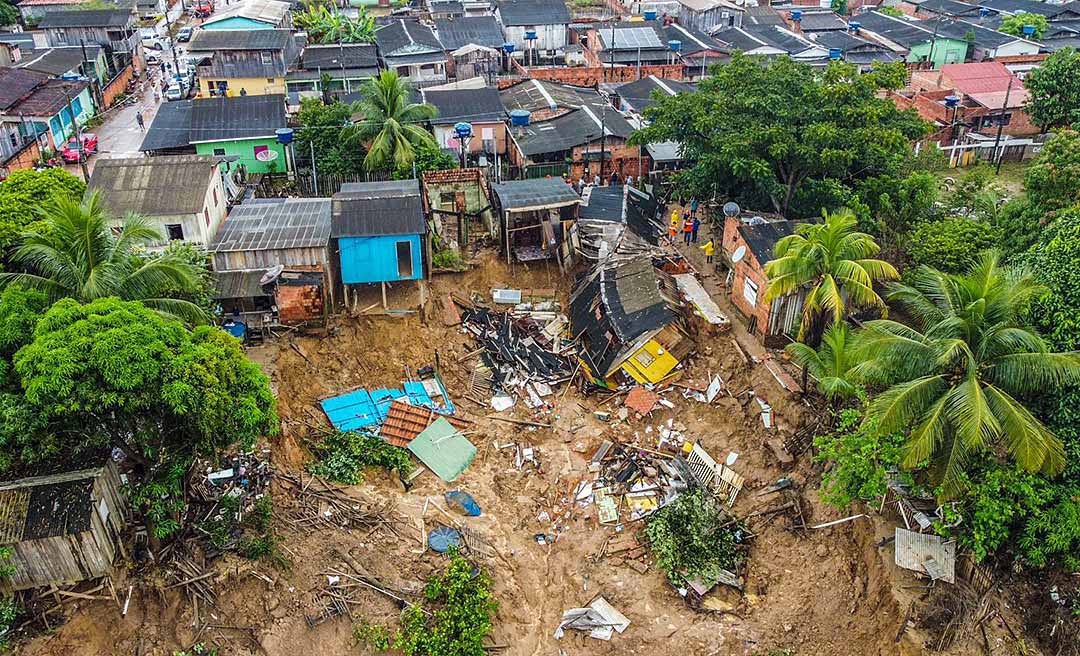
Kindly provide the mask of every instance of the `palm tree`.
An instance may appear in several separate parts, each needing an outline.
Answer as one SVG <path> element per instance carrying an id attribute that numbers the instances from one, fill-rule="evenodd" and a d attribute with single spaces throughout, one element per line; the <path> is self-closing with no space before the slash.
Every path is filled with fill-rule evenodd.
<path id="1" fill-rule="evenodd" d="M 849 325 L 842 321 L 832 325 L 825 331 L 821 344 L 817 350 L 803 343 L 795 342 L 788 345 L 785 350 L 792 360 L 802 368 L 804 372 L 814 377 L 818 382 L 819 391 L 831 402 L 841 402 L 855 397 L 858 390 L 851 373 L 855 360 L 854 353 L 851 347 L 852 335 Z"/>
<path id="2" fill-rule="evenodd" d="M 883 432 L 910 431 L 902 464 L 913 468 L 930 461 L 935 482 L 941 483 L 944 498 L 959 492 L 959 476 L 972 455 L 986 450 L 1007 454 L 1026 470 L 1050 475 L 1062 472 L 1065 458 L 1062 442 L 1025 407 L 1025 400 L 1062 385 L 1080 382 L 1080 352 L 1052 353 L 1036 331 L 1022 324 L 1017 313 L 1032 299 L 1046 292 L 1027 275 L 1000 268 L 997 253 L 987 252 L 963 275 L 949 275 L 924 266 L 914 271 L 911 285 L 897 284 L 887 298 L 903 307 L 918 327 L 914 328 L 889 320 L 869 321 L 856 342 L 866 360 L 855 367 L 856 376 L 870 384 L 889 387 L 871 402 L 867 414 Z"/>
<path id="3" fill-rule="evenodd" d="M 26 272 L 0 274 L 0 288 L 15 284 L 42 291 L 53 301 L 68 297 L 84 302 L 111 296 L 130 301 L 137 301 L 166 315 L 192 323 L 204 323 L 207 318 L 203 310 L 191 302 L 159 297 L 163 289 L 193 290 L 200 284 L 196 266 L 168 253 L 150 260 L 140 257 L 138 251 L 147 244 L 160 240 L 161 236 L 144 217 L 131 214 L 126 216 L 118 233 L 114 234 L 99 194 L 95 191 L 81 201 L 67 197 L 58 197 L 40 212 L 45 225 L 42 231 L 24 233 L 10 260 Z"/>
<path id="4" fill-rule="evenodd" d="M 881 250 L 871 235 L 855 231 L 857 222 L 853 213 L 845 208 L 831 213 L 823 210 L 823 223 L 799 225 L 795 234 L 782 238 L 775 246 L 776 258 L 764 265 L 769 281 L 764 300 L 769 301 L 797 292 L 801 288 L 808 288 L 804 304 L 798 340 L 815 346 L 825 326 L 842 320 L 849 308 L 878 307 L 884 312 L 885 304 L 873 288 L 874 281 L 899 278 L 896 269 L 884 260 L 870 259 Z"/>
<path id="5" fill-rule="evenodd" d="M 369 147 L 363 166 L 369 171 L 395 169 L 409 166 L 414 160 L 417 148 L 422 145 L 437 148 L 437 142 L 422 123 L 437 116 L 437 110 L 433 105 L 410 102 L 410 90 L 403 80 L 393 71 L 384 71 L 379 76 L 368 82 L 361 91 L 361 99 L 354 103 L 353 110 L 361 119 L 346 130 L 346 140 L 350 142 L 359 141 Z"/>

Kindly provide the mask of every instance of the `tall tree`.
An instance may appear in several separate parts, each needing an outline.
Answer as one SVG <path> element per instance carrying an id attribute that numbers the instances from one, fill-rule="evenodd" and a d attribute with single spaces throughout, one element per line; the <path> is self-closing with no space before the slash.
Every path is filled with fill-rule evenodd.
<path id="1" fill-rule="evenodd" d="M 1026 109 L 1032 121 L 1044 131 L 1057 127 L 1069 126 L 1080 121 L 1080 54 L 1072 46 L 1055 51 L 1046 58 L 1039 67 L 1029 72 L 1025 78 L 1024 85 L 1028 93 Z"/>
<path id="2" fill-rule="evenodd" d="M 1080 352 L 1052 353 L 1040 335 L 1021 321 L 1019 313 L 1027 304 L 1047 291 L 1026 275 L 1001 268 L 996 252 L 988 252 L 964 275 L 949 275 L 924 266 L 911 273 L 911 284 L 897 284 L 888 299 L 900 305 L 916 324 L 914 328 L 887 319 L 868 322 L 857 343 L 865 360 L 855 367 L 855 373 L 868 384 L 888 388 L 872 400 L 867 414 L 882 432 L 909 431 L 903 464 L 912 468 L 929 461 L 943 497 L 953 497 L 960 491 L 963 472 L 976 454 L 1006 453 L 1026 470 L 1052 475 L 1062 472 L 1066 461 L 1062 442 L 1030 411 L 1026 400 L 1080 380 Z"/>
<path id="3" fill-rule="evenodd" d="M 769 61 L 736 53 L 728 64 L 713 67 L 713 75 L 700 83 L 696 92 L 663 97 L 644 112 L 650 124 L 632 135 L 631 143 L 642 144 L 676 140 L 691 168 L 678 179 L 686 192 L 701 197 L 730 196 L 753 205 L 768 204 L 787 217 L 805 217 L 847 203 L 858 180 L 883 175 L 899 176 L 904 162 L 912 157 L 911 140 L 926 134 L 929 126 L 912 111 L 901 111 L 880 92 L 902 86 L 906 77 L 902 64 L 878 67 L 863 75 L 854 66 L 834 62 L 822 70 L 784 57 Z"/>
<path id="4" fill-rule="evenodd" d="M 785 351 L 793 360 L 818 382 L 818 390 L 831 402 L 841 402 L 855 397 L 858 389 L 851 371 L 856 362 L 851 344 L 853 334 L 846 321 L 832 324 L 825 332 L 821 344 L 816 350 L 806 344 L 795 342 L 787 345 Z"/>
<path id="5" fill-rule="evenodd" d="M 0 287 L 15 284 L 42 291 L 52 300 L 71 297 L 83 303 L 106 297 L 134 300 L 163 313 L 195 323 L 206 322 L 206 311 L 189 301 L 166 297 L 161 293 L 167 290 L 189 290 L 194 294 L 200 287 L 199 269 L 175 253 L 148 259 L 139 256 L 139 249 L 161 237 L 145 218 L 134 215 L 127 215 L 118 234 L 114 234 L 99 194 L 93 193 L 82 201 L 59 195 L 42 211 L 43 231 L 25 233 L 11 257 L 12 262 L 24 271 L 15 273 L 0 273 Z"/>
<path id="6" fill-rule="evenodd" d="M 1025 172 L 1024 179 L 1027 197 L 1034 211 L 1044 216 L 1072 206 L 1080 202 L 1080 132 L 1070 129 L 1063 129 L 1056 132 Z"/>
<path id="7" fill-rule="evenodd" d="M 349 104 L 337 102 L 324 103 L 319 98 L 304 98 L 297 116 L 300 126 L 297 132 L 297 153 L 299 158 L 306 159 L 314 152 L 316 170 L 321 175 L 353 175 L 363 170 L 364 152 L 355 145 L 346 142 L 347 127 L 353 112 Z"/>
<path id="8" fill-rule="evenodd" d="M 354 143 L 359 141 L 369 149 L 363 165 L 369 171 L 394 169 L 411 165 L 415 158 L 417 148 L 423 145 L 438 147 L 434 137 L 426 128 L 425 122 L 437 116 L 437 109 L 429 104 L 411 102 L 411 94 L 408 86 L 394 71 L 383 71 L 380 75 L 367 83 L 361 91 L 361 99 L 352 105 L 354 112 L 360 119 L 347 130 L 346 140 Z"/>
<path id="9" fill-rule="evenodd" d="M 823 212 L 824 222 L 799 225 L 795 234 L 782 238 L 775 246 L 775 258 L 764 265 L 769 281 L 765 296 L 766 302 L 796 292 L 801 288 L 807 288 L 798 340 L 815 346 L 827 324 L 841 322 L 850 308 L 880 307 L 884 310 L 885 304 L 873 287 L 875 281 L 898 278 L 897 270 L 890 263 L 872 258 L 881 249 L 870 235 L 856 231 L 857 221 L 853 213 L 845 209 L 834 212 Z"/>

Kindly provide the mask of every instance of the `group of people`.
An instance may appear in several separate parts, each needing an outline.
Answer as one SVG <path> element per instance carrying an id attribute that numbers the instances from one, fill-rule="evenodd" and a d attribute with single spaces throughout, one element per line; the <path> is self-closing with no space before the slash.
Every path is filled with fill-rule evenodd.
<path id="1" fill-rule="evenodd" d="M 698 199 L 691 199 L 690 209 L 682 214 L 681 221 L 678 207 L 672 211 L 669 233 L 670 243 L 674 245 L 681 228 L 684 242 L 687 246 L 697 243 L 701 221 L 698 212 Z M 704 252 L 708 264 L 712 263 L 715 250 L 714 242 L 710 240 L 699 248 Z"/>

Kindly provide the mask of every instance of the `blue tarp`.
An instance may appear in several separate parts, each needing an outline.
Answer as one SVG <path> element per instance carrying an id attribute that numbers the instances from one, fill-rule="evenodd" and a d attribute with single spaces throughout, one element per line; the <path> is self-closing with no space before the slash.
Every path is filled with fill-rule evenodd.
<path id="1" fill-rule="evenodd" d="M 362 389 L 322 401 L 321 406 L 333 425 L 340 430 L 348 432 L 377 432 L 369 429 L 379 426 L 385 421 L 390 406 L 394 400 L 405 398 L 413 405 L 429 408 L 441 414 L 453 415 L 454 408 L 440 380 L 434 379 L 442 394 L 441 400 L 445 407 L 440 407 L 426 391 L 422 382 L 414 381 L 403 382 L 403 389 L 379 389 L 370 391 Z"/>

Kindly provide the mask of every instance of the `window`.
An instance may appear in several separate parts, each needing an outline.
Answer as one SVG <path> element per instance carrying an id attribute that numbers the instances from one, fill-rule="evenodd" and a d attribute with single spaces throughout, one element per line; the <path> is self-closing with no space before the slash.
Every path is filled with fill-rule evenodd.
<path id="1" fill-rule="evenodd" d="M 56 39 L 59 44 L 68 44 L 67 35 L 65 30 L 59 29 L 54 31 Z"/>
<path id="2" fill-rule="evenodd" d="M 214 148 L 213 153 L 214 156 L 219 157 L 224 157 L 226 154 L 226 150 L 223 148 Z"/>
<path id="3" fill-rule="evenodd" d="M 756 307 L 757 299 L 759 288 L 757 284 L 747 277 L 745 280 L 743 294 L 744 298 L 752 307 Z"/>
<path id="4" fill-rule="evenodd" d="M 182 224 L 167 224 L 165 225 L 167 236 L 170 241 L 180 240 L 184 239 Z"/>
<path id="5" fill-rule="evenodd" d="M 406 66 L 398 66 L 397 71 L 399 77 L 410 77 L 410 67 Z"/>
<path id="6" fill-rule="evenodd" d="M 218 194 L 215 187 L 212 190 L 214 206 L 217 207 L 219 203 L 218 196 Z"/>
<path id="7" fill-rule="evenodd" d="M 83 112 L 82 102 L 80 98 L 77 97 L 71 100 L 73 110 L 76 117 L 80 116 Z"/>
<path id="8" fill-rule="evenodd" d="M 404 279 L 411 278 L 413 274 L 412 249 L 412 243 L 408 241 L 398 241 L 396 245 L 398 276 Z"/>
<path id="9" fill-rule="evenodd" d="M 646 351 L 642 350 L 634 356 L 634 359 L 641 367 L 646 368 L 653 364 L 655 362 L 655 358 L 651 354 Z"/>
<path id="10" fill-rule="evenodd" d="M 267 84 L 274 84 L 275 80 L 274 78 L 266 78 Z"/>
<path id="11" fill-rule="evenodd" d="M 211 222 L 209 213 L 207 208 L 204 207 L 204 219 L 207 227 L 209 227 Z"/>
<path id="12" fill-rule="evenodd" d="M 11 146 L 14 150 L 18 148 L 18 141 L 17 134 L 11 131 L 8 135 Z"/>
<path id="13" fill-rule="evenodd" d="M 455 193 L 452 191 L 441 191 L 439 199 L 440 208 L 447 209 L 453 209 L 455 205 Z"/>
<path id="14" fill-rule="evenodd" d="M 273 65 L 273 58 L 272 53 L 264 51 L 261 54 L 261 60 L 262 64 L 267 65 Z"/>

